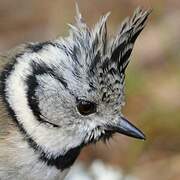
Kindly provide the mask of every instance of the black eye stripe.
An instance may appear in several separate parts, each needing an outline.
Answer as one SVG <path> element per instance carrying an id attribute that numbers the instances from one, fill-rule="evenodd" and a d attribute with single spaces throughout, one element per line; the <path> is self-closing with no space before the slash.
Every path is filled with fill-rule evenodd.
<path id="1" fill-rule="evenodd" d="M 97 105 L 93 102 L 88 101 L 84 100 L 78 100 L 77 104 L 77 108 L 80 114 L 86 116 L 96 112 L 96 107 Z"/>

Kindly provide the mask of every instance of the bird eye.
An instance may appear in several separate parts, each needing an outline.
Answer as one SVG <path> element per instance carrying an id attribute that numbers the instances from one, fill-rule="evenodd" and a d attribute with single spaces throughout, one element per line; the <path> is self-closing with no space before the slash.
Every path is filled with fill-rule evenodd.
<path id="1" fill-rule="evenodd" d="M 80 114 L 85 116 L 88 115 L 89 115 L 96 112 L 96 104 L 92 102 L 83 100 L 79 100 L 77 106 L 77 108 Z"/>

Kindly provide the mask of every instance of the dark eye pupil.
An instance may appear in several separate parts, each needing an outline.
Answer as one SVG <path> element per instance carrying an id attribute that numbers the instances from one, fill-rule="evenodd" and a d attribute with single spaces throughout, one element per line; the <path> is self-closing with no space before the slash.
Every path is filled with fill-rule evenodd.
<path id="1" fill-rule="evenodd" d="M 95 103 L 83 100 L 79 100 L 77 107 L 80 114 L 84 115 L 88 115 L 93 113 L 96 112 L 96 104 Z"/>

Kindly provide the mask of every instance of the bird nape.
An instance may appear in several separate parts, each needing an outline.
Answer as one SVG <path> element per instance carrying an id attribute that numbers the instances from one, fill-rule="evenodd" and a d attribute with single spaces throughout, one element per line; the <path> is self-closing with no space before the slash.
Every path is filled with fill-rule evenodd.
<path id="1" fill-rule="evenodd" d="M 20 179 L 18 180 L 31 179 L 38 180 L 42 179 L 47 180 L 63 179 L 79 154 L 82 148 L 86 145 L 101 140 L 107 141 L 114 133 L 118 133 L 140 139 L 145 139 L 145 135 L 125 118 L 121 112 L 124 101 L 125 72 L 136 39 L 145 26 L 146 21 L 150 12 L 138 8 L 131 17 L 124 20 L 115 38 L 108 38 L 106 23 L 109 13 L 101 17 L 98 23 L 91 30 L 85 23 L 77 7 L 76 24 L 70 26 L 69 36 L 65 38 L 59 38 L 50 41 L 24 44 L 17 47 L 0 56 L 1 63 L 0 70 L 0 104 L 1 108 L 0 117 L 0 147 L 1 151 L 0 156 L 0 180 L 7 180 Z"/>

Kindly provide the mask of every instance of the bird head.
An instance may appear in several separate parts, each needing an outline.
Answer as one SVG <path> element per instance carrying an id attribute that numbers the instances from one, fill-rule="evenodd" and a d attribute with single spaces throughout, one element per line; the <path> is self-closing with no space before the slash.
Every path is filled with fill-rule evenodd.
<path id="1" fill-rule="evenodd" d="M 106 21 L 109 13 L 101 17 L 98 23 L 91 30 L 85 23 L 77 7 L 76 24 L 70 26 L 69 36 L 65 38 L 59 38 L 55 40 L 42 43 L 30 43 L 26 45 L 25 50 L 16 56 L 13 65 L 6 72 L 4 85 L 5 99 L 19 126 L 29 140 L 30 144 L 32 143 L 34 148 L 42 153 L 48 154 L 48 157 L 53 156 L 65 155 L 71 149 L 78 147 L 82 147 L 90 143 L 96 142 L 101 139 L 105 140 L 112 136 L 115 132 L 141 139 L 145 139 L 144 134 L 126 119 L 121 112 L 124 100 L 125 71 L 129 62 L 129 58 L 133 48 L 136 39 L 144 27 L 150 11 L 144 11 L 140 9 L 136 10 L 131 18 L 124 20 L 114 39 L 107 36 L 107 32 Z"/>

